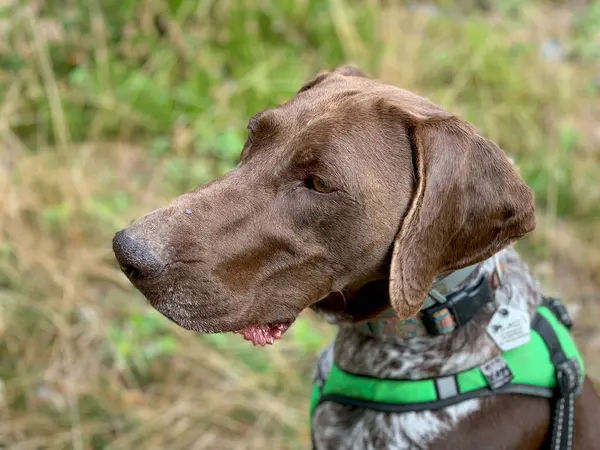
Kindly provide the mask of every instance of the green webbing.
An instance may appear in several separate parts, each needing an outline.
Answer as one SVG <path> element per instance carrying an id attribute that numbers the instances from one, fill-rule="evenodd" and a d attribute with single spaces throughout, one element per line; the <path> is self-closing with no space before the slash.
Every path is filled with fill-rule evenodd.
<path id="1" fill-rule="evenodd" d="M 409 380 L 394 380 L 373 378 L 356 375 L 343 371 L 334 363 L 322 389 L 315 385 L 312 397 L 310 413 L 311 419 L 322 395 L 337 395 L 372 403 L 403 405 L 417 404 L 438 401 L 435 379 Z M 554 389 L 556 385 L 555 368 L 551 361 L 548 348 L 540 335 L 532 328 L 530 341 L 526 344 L 503 353 L 503 357 L 513 374 L 513 378 L 510 384 Z M 568 358 L 574 357 L 579 361 L 583 378 L 584 371 L 583 360 L 568 330 L 546 306 L 540 306 L 537 311 L 550 323 L 558 338 L 561 346 Z M 459 393 L 455 398 L 457 402 L 461 401 L 461 394 L 488 388 L 487 381 L 478 366 L 456 375 Z"/>

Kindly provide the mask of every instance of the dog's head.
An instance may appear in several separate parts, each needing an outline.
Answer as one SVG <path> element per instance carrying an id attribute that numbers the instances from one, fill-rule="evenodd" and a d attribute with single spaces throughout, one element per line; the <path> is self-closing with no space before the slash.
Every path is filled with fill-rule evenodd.
<path id="1" fill-rule="evenodd" d="M 371 79 L 354 67 L 345 67 L 320 75 L 303 86 L 289 102 L 255 115 L 248 124 L 249 134 L 238 165 L 222 177 L 174 200 L 171 204 L 142 217 L 116 235 L 112 246 L 124 272 L 156 309 L 185 328 L 205 332 L 239 331 L 257 344 L 269 343 L 279 337 L 304 308 L 311 306 L 346 314 L 357 321 L 390 304 L 402 319 L 418 313 L 435 276 L 486 259 L 536 227 L 533 196 L 498 146 L 478 135 L 472 126 L 418 95 Z"/>

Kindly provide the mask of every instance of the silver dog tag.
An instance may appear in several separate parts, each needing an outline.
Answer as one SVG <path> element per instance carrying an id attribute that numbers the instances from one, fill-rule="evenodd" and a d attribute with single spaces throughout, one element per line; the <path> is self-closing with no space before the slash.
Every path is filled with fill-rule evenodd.
<path id="1" fill-rule="evenodd" d="M 508 306 L 501 306 L 493 315 L 487 328 L 488 334 L 500 349 L 504 352 L 523 345 L 529 342 L 530 338 L 530 332 L 531 328 L 529 315 L 525 312 Z"/>

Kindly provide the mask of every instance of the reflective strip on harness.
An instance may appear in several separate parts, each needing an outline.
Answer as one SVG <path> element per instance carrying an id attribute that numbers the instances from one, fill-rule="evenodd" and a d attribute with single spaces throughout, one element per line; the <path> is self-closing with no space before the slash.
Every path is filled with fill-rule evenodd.
<path id="1" fill-rule="evenodd" d="M 380 379 L 351 374 L 342 370 L 334 363 L 322 387 L 316 386 L 313 392 L 310 414 L 312 419 L 315 410 L 319 404 L 328 401 L 387 412 L 401 412 L 429 410 L 445 407 L 472 398 L 508 393 L 514 393 L 546 397 L 554 397 L 557 391 L 557 369 L 553 362 L 552 356 L 544 339 L 536 329 L 536 324 L 544 324 L 545 334 L 550 329 L 566 358 L 578 363 L 580 371 L 577 385 L 582 385 L 584 376 L 583 361 L 567 328 L 562 324 L 548 307 L 540 306 L 534 319 L 529 343 L 503 353 L 502 356 L 513 376 L 510 382 L 496 389 L 490 387 L 479 366 L 454 375 L 439 378 L 416 380 L 402 380 Z M 455 383 L 448 378 L 454 378 Z"/>

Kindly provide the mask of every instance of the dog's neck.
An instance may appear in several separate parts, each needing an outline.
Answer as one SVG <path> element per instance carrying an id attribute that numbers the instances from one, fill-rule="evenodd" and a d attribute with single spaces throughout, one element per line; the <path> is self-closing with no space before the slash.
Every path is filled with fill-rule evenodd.
<path id="1" fill-rule="evenodd" d="M 487 326 L 493 314 L 499 306 L 508 304 L 512 307 L 527 312 L 531 317 L 541 300 L 541 288 L 517 254 L 511 249 L 506 249 L 496 255 L 503 268 L 503 282 L 495 288 L 493 301 L 482 307 L 478 314 L 464 326 L 457 329 L 450 333 L 437 336 L 431 336 L 423 332 L 416 318 L 412 321 L 397 321 L 385 322 L 386 326 L 380 328 L 383 332 L 373 333 L 365 333 L 364 328 L 355 323 L 342 321 L 338 323 L 339 331 L 334 347 L 334 357 L 336 362 L 342 369 L 358 374 L 381 378 L 407 378 L 412 379 L 432 377 L 462 371 L 483 363 L 501 352 L 487 333 Z M 472 274 L 458 290 L 484 275 L 492 276 L 495 271 L 495 262 L 492 258 L 481 263 Z M 367 320 L 371 322 L 390 321 L 388 317 L 381 314 L 385 308 Z M 331 356 L 324 355 L 324 361 Z"/>
<path id="2" fill-rule="evenodd" d="M 466 291 L 476 289 L 481 286 L 482 295 L 489 297 L 493 295 L 493 291 L 487 289 L 488 285 L 493 290 L 500 284 L 503 267 L 499 262 L 499 257 L 493 256 L 494 267 L 491 273 L 487 271 L 487 260 L 484 267 L 479 263 L 436 278 L 423 306 L 423 310 L 436 310 L 435 317 L 435 334 L 444 334 L 452 332 L 459 326 L 465 325 L 457 323 L 457 319 L 451 314 L 452 307 L 443 307 L 451 303 L 448 299 L 454 294 L 460 291 Z M 419 313 L 408 319 L 403 320 L 399 318 L 391 306 L 373 318 L 357 323 L 356 327 L 363 333 L 375 336 L 388 335 L 394 335 L 407 339 L 430 334 L 423 319 L 423 314 Z M 474 302 L 470 305 L 475 313 L 480 306 L 481 296 L 468 295 L 462 297 L 464 302 Z"/>

